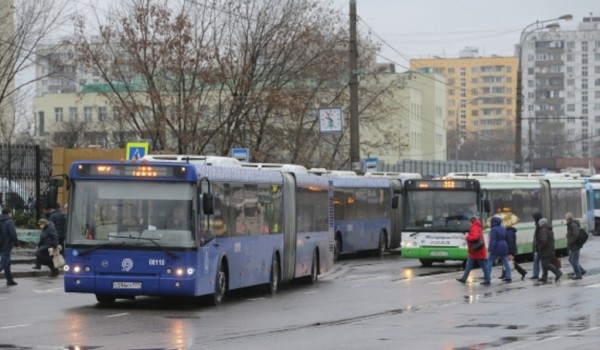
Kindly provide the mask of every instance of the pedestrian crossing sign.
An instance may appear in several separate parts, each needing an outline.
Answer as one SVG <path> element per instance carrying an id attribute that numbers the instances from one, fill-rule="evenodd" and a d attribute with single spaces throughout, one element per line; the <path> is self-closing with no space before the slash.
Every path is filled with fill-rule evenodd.
<path id="1" fill-rule="evenodd" d="M 126 154 L 127 160 L 136 160 L 140 159 L 146 155 L 147 153 L 148 155 L 149 143 L 147 142 L 128 142 L 126 148 Z"/>

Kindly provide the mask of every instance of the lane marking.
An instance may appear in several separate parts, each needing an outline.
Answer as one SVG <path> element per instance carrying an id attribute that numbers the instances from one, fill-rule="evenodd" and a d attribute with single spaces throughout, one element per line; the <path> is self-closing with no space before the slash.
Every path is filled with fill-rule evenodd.
<path id="1" fill-rule="evenodd" d="M 120 317 L 129 315 L 129 313 L 120 313 L 118 314 L 109 315 L 103 316 L 106 318 Z"/>
<path id="2" fill-rule="evenodd" d="M 15 325 L 7 326 L 0 327 L 0 329 L 10 329 L 14 328 L 27 327 L 32 325 L 30 324 L 23 324 L 19 325 Z"/>

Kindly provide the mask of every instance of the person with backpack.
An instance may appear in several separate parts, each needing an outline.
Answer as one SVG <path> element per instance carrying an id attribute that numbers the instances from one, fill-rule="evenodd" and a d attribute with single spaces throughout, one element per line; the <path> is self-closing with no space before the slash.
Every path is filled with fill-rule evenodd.
<path id="1" fill-rule="evenodd" d="M 11 254 L 13 247 L 18 247 L 19 245 L 14 222 L 11 214 L 12 210 L 9 208 L 3 208 L 0 217 L 0 271 L 4 270 L 4 274 L 7 282 L 7 286 L 13 286 L 17 285 L 11 272 Z"/>
<path id="2" fill-rule="evenodd" d="M 580 227 L 578 222 L 574 220 L 571 212 L 567 212 L 565 215 L 565 219 L 567 224 L 567 247 L 569 251 L 569 261 L 573 269 L 575 276 L 571 279 L 577 280 L 581 280 L 586 271 L 579 263 L 580 254 L 580 250 L 583 245 L 581 241 L 586 234 Z"/>

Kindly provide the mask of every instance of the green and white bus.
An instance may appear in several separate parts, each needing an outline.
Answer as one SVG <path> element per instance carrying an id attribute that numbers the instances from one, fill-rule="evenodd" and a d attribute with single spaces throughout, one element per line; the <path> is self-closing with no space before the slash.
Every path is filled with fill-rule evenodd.
<path id="1" fill-rule="evenodd" d="M 428 180 L 408 180 L 403 184 L 403 206 L 404 224 L 402 233 L 401 250 L 403 258 L 419 259 L 423 266 L 430 266 L 436 262 L 444 262 L 449 260 L 462 261 L 467 259 L 467 246 L 464 237 L 469 228 L 469 217 L 474 213 L 478 214 L 483 224 L 485 233 L 489 232 L 488 224 L 492 215 L 509 212 L 519 217 L 519 222 L 514 226 L 517 230 L 517 241 L 519 256 L 531 255 L 533 251 L 533 236 L 535 228 L 533 213 L 538 211 L 552 223 L 558 254 L 566 254 L 566 224 L 564 220 L 564 214 L 569 211 L 585 228 L 588 223 L 585 219 L 587 208 L 585 182 L 579 179 L 556 177 L 531 178 L 525 175 L 505 174 L 451 174 L 444 179 Z"/>

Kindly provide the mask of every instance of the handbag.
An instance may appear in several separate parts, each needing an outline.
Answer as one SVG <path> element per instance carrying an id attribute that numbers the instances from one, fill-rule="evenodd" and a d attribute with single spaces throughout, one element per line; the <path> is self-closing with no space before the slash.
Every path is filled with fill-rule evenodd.
<path id="1" fill-rule="evenodd" d="M 560 258 L 556 257 L 555 257 L 551 259 L 550 263 L 556 267 L 556 268 L 561 269 L 562 267 L 561 261 Z"/>
<path id="2" fill-rule="evenodd" d="M 64 258 L 60 253 L 61 249 L 62 251 L 62 246 L 58 245 L 57 249 L 52 248 L 52 247 L 48 248 L 49 255 L 52 256 L 52 260 L 54 267 L 54 268 L 58 269 L 62 268 L 65 264 L 65 262 Z"/>
<path id="3" fill-rule="evenodd" d="M 473 242 L 470 242 L 471 249 L 474 251 L 477 251 L 483 248 L 484 246 L 484 240 L 482 236 L 480 236 L 478 240 Z"/>

